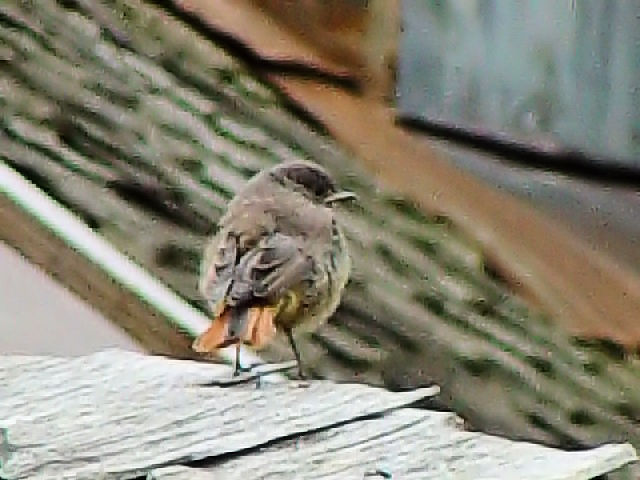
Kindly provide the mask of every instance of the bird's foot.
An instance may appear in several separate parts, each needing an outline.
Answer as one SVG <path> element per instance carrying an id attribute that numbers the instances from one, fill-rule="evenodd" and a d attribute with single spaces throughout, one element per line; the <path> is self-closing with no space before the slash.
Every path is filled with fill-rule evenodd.
<path id="1" fill-rule="evenodd" d="M 307 388 L 311 386 L 310 377 L 306 375 L 302 369 L 299 369 L 294 373 L 289 374 L 288 377 L 295 382 L 297 387 L 302 388 Z"/>
<path id="2" fill-rule="evenodd" d="M 265 363 L 256 363 L 248 367 L 244 367 L 238 372 L 236 368 L 232 377 L 223 379 L 221 378 L 200 385 L 212 386 L 227 387 L 256 381 L 258 389 L 264 383 L 279 382 L 284 381 L 285 377 L 276 374 L 282 374 L 296 367 L 296 362 L 284 362 L 275 364 Z"/>
<path id="3" fill-rule="evenodd" d="M 233 377 L 236 377 L 242 375 L 240 374 L 251 373 L 257 367 L 259 367 L 265 365 L 264 363 L 258 362 L 245 366 L 238 364 L 235 368 L 233 373 Z"/>
<path id="4" fill-rule="evenodd" d="M 305 381 L 309 379 L 309 378 L 304 372 L 302 369 L 298 369 L 295 373 L 292 373 L 289 375 L 291 379 Z"/>

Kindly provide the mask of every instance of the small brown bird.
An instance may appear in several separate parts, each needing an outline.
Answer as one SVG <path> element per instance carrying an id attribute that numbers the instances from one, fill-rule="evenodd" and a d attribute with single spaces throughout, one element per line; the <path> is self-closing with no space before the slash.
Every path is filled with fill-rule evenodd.
<path id="1" fill-rule="evenodd" d="M 236 344 L 235 375 L 240 372 L 240 344 L 245 343 L 259 349 L 268 344 L 279 329 L 286 334 L 296 359 L 300 377 L 304 377 L 299 351 L 293 336 L 293 329 L 313 331 L 335 312 L 349 275 L 350 263 L 345 237 L 337 223 L 332 208 L 335 202 L 356 198 L 353 193 L 337 190 L 335 183 L 324 169 L 314 163 L 297 161 L 277 165 L 258 174 L 233 198 L 219 224 L 220 229 L 208 246 L 203 259 L 199 287 L 201 293 L 208 302 L 214 319 L 211 327 L 194 342 L 193 349 L 199 352 L 209 352 Z"/>

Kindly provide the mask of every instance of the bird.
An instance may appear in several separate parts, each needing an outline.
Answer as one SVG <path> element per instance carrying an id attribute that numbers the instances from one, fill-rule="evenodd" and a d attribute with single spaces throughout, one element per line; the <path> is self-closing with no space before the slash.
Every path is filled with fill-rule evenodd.
<path id="1" fill-rule="evenodd" d="M 210 353 L 232 345 L 236 346 L 234 376 L 245 370 L 240 363 L 240 346 L 247 344 L 258 350 L 268 345 L 279 331 L 285 334 L 295 357 L 299 378 L 306 378 L 293 332 L 314 332 L 336 311 L 350 274 L 351 264 L 346 238 L 333 210 L 338 203 L 358 197 L 352 192 L 340 190 L 324 167 L 309 161 L 289 161 L 260 171 L 232 198 L 218 224 L 218 230 L 205 249 L 200 270 L 199 291 L 206 301 L 213 319 L 211 326 L 194 341 L 192 348 L 198 353 Z"/>

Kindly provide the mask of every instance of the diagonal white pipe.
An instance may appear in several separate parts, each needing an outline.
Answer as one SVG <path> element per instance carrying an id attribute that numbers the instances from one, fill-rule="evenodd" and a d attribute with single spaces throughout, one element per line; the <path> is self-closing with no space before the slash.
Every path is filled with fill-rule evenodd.
<path id="1" fill-rule="evenodd" d="M 195 337 L 206 330 L 210 322 L 203 314 L 191 306 L 170 289 L 119 251 L 101 236 L 89 228 L 84 222 L 26 179 L 5 163 L 0 161 L 0 193 L 4 194 L 21 208 L 36 218 L 46 227 L 69 245 L 101 268 L 122 285 L 158 311 L 178 327 Z M 261 359 L 251 351 L 243 347 L 242 355 L 243 363 L 262 363 Z M 233 347 L 221 351 L 221 356 L 230 363 L 234 356 Z"/>

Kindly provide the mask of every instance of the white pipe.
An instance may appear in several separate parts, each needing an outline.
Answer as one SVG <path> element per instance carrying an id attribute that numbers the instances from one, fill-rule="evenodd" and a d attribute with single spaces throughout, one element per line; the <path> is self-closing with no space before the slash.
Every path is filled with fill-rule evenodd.
<path id="1" fill-rule="evenodd" d="M 45 226 L 69 245 L 101 268 L 124 287 L 131 291 L 162 314 L 170 321 L 194 337 L 205 331 L 210 322 L 203 314 L 191 306 L 166 286 L 120 252 L 101 236 L 92 230 L 79 218 L 3 162 L 0 162 L 0 192 L 4 194 L 20 207 L 36 218 Z M 262 363 L 259 357 L 249 350 L 243 347 L 242 355 L 243 363 Z M 232 347 L 219 352 L 224 359 L 231 362 L 234 356 Z"/>

